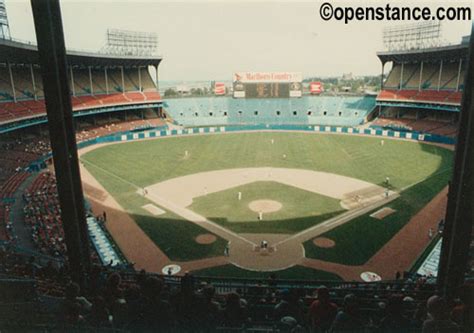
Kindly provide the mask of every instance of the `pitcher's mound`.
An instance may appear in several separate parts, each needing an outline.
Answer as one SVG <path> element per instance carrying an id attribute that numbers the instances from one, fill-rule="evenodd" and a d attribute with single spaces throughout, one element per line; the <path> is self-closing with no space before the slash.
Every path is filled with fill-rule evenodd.
<path id="1" fill-rule="evenodd" d="M 256 200 L 251 202 L 250 202 L 248 206 L 252 211 L 256 212 L 269 213 L 278 211 L 282 208 L 282 204 L 280 202 L 272 200 Z"/>
<path id="2" fill-rule="evenodd" d="M 195 239 L 195 241 L 199 244 L 205 244 L 205 245 L 214 243 L 217 239 L 215 235 L 209 234 L 199 234 Z"/>
<path id="3" fill-rule="evenodd" d="M 323 237 L 318 237 L 313 240 L 313 243 L 317 246 L 323 248 L 331 248 L 335 246 L 335 241 L 334 241 L 331 239 Z"/>

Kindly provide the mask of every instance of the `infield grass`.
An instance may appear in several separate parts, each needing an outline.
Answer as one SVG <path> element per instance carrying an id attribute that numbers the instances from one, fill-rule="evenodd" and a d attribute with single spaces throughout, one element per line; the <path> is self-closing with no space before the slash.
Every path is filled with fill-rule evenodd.
<path id="1" fill-rule="evenodd" d="M 262 181 L 240 186 L 220 192 L 210 194 L 193 199 L 193 204 L 188 208 L 235 232 L 242 233 L 284 233 L 291 234 L 308 228 L 344 212 L 339 200 L 279 183 L 275 182 Z M 248 205 L 253 201 L 262 199 L 275 200 L 283 205 L 279 211 L 264 214 L 262 222 L 258 220 L 258 213 L 251 210 Z M 236 200 L 239 190 L 242 194 L 242 200 Z"/>

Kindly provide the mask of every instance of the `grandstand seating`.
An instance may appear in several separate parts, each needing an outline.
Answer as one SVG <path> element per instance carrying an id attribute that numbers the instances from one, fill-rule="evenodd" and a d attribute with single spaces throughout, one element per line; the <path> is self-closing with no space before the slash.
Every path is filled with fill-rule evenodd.
<path id="1" fill-rule="evenodd" d="M 119 271 L 106 267 L 94 266 L 90 276 L 89 287 L 82 290 L 69 282 L 67 268 L 60 264 L 44 263 L 5 249 L 0 249 L 0 256 L 6 259 L 2 270 L 10 276 L 10 280 L 0 281 L 2 286 L 12 284 L 17 275 L 17 285 L 25 286 L 1 303 L 2 317 L 16 319 L 22 315 L 16 309 L 34 308 L 44 316 L 22 316 L 26 321 L 9 320 L 9 328 L 34 327 L 39 324 L 44 329 L 101 331 L 105 328 L 123 329 L 129 331 L 167 331 L 170 327 L 179 332 L 197 331 L 206 332 L 281 332 L 326 331 L 320 327 L 323 314 L 313 308 L 327 295 L 333 310 L 327 319 L 327 328 L 333 325 L 332 332 L 348 331 L 369 332 L 420 332 L 424 321 L 429 317 L 426 308 L 427 299 L 436 292 L 436 286 L 423 277 L 408 277 L 404 280 L 382 283 L 365 283 L 326 281 L 297 281 L 279 280 L 275 274 L 261 280 L 200 277 L 187 274 L 183 276 L 162 276 L 143 272 Z M 464 305 L 460 299 L 456 304 L 447 305 L 443 316 L 458 323 L 444 322 L 457 332 L 458 325 L 462 325 L 463 312 L 450 312 L 455 305 Z M 344 330 L 337 329 L 336 312 L 341 316 L 351 310 L 351 318 Z M 104 318 L 95 315 L 98 311 L 106 314 Z"/>
<path id="2" fill-rule="evenodd" d="M 457 80 L 459 68 L 459 61 L 444 61 L 440 77 L 441 64 L 438 62 L 423 62 L 423 71 L 421 71 L 421 63 L 403 65 L 403 78 L 402 75 L 402 66 L 398 63 L 394 63 L 393 66 L 384 83 L 384 88 L 388 90 L 417 90 L 420 88 L 423 90 L 431 89 L 432 90 L 447 90 L 452 91 L 457 89 Z M 464 76 L 466 68 L 465 66 L 461 68 L 459 87 L 462 91 L 463 84 L 462 79 Z M 420 84 L 420 74 L 422 74 L 421 81 L 421 87 Z M 402 78 L 402 86 L 399 85 Z"/>
<path id="3" fill-rule="evenodd" d="M 3 184 L 0 189 L 0 199 L 2 199 L 11 198 L 18 187 L 28 176 L 28 173 L 24 172 L 18 172 L 14 174 L 4 183 Z"/>
<path id="4" fill-rule="evenodd" d="M 307 97 L 291 99 L 237 99 L 221 97 L 217 98 L 185 98 L 168 100 L 166 110 L 175 121 L 186 126 L 203 126 L 231 124 L 303 124 L 342 125 L 352 126 L 361 124 L 368 113 L 372 111 L 375 104 L 374 98 L 368 97 L 340 97 L 320 96 L 318 97 Z"/>
<path id="5" fill-rule="evenodd" d="M 392 101 L 415 102 L 438 104 L 460 104 L 463 86 L 463 80 L 466 68 L 462 67 L 461 70 L 459 84 L 458 83 L 459 61 L 444 61 L 441 71 L 441 64 L 438 62 L 423 62 L 423 71 L 421 71 L 421 63 L 403 65 L 403 78 L 402 75 L 402 65 L 395 62 L 387 78 L 384 83 L 384 90 L 380 92 L 377 98 L 378 101 Z M 401 79 L 403 80 L 401 87 L 400 85 Z"/>
<path id="6" fill-rule="evenodd" d="M 123 68 L 125 90 L 122 89 L 122 73 L 120 68 L 111 68 L 107 69 L 108 87 L 108 95 L 106 87 L 105 70 L 91 69 L 92 81 L 92 88 L 88 68 L 73 68 L 73 85 L 70 90 L 75 94 L 72 98 L 73 107 L 78 110 L 80 109 L 121 104 L 155 101 L 161 99 L 151 78 L 147 68 L 140 68 L 140 78 L 137 68 Z M 8 68 L 0 66 L 0 123 L 34 116 L 45 113 L 41 76 L 37 67 L 33 67 L 33 72 L 35 79 L 35 88 L 32 82 L 31 70 L 29 66 L 18 65 L 11 67 L 15 90 L 15 97 L 13 93 Z M 141 88 L 139 84 L 141 79 Z M 16 102 L 13 101 L 16 96 Z"/>
<path id="7" fill-rule="evenodd" d="M 63 256 L 66 252 L 66 247 L 64 241 L 64 232 L 61 224 L 59 203 L 56 190 L 56 184 L 55 177 L 49 173 L 45 172 L 39 174 L 24 194 L 25 206 L 24 205 L 25 221 L 32 229 L 32 237 L 39 250 L 43 253 L 55 256 Z"/>
<path id="8" fill-rule="evenodd" d="M 461 100 L 462 92 L 443 90 L 392 90 L 386 89 L 381 91 L 377 97 L 377 101 L 396 101 L 419 102 L 425 103 L 444 104 L 460 104 Z"/>
<path id="9" fill-rule="evenodd" d="M 156 92 L 131 92 L 110 94 L 73 96 L 71 98 L 74 111 L 97 107 L 110 106 L 117 104 L 133 104 L 143 102 L 147 102 L 161 100 L 160 93 Z M 25 100 L 17 102 L 0 102 L 0 123 L 24 118 L 33 117 L 41 114 L 45 114 L 46 110 L 45 109 L 44 100 Z"/>
<path id="10" fill-rule="evenodd" d="M 0 203 L 0 242 L 5 241 L 11 241 L 13 238 L 11 227 L 10 213 L 10 209 L 9 205 L 4 204 Z"/>
<path id="11" fill-rule="evenodd" d="M 380 117 L 371 123 L 371 127 L 379 127 L 397 129 L 404 129 L 410 131 L 415 131 L 423 133 L 428 133 L 441 135 L 445 136 L 454 137 L 457 135 L 457 127 L 455 124 L 445 121 L 441 121 L 426 119 L 416 119 L 407 117 L 403 118 L 392 118 Z"/>

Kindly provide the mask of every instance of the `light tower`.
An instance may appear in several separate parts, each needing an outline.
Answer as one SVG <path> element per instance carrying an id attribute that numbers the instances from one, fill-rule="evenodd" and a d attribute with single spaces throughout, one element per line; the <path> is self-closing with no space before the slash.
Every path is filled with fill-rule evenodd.
<path id="1" fill-rule="evenodd" d="M 0 39 L 11 39 L 10 32 L 7 15 L 5 2 L 4 0 L 0 0 Z"/>

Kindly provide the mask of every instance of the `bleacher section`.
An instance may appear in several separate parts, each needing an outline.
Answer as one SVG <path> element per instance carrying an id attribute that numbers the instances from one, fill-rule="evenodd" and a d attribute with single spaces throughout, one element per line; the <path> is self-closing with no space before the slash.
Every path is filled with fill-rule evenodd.
<path id="1" fill-rule="evenodd" d="M 270 125 L 289 124 L 311 124 L 334 125 L 355 126 L 363 123 L 365 118 L 374 109 L 375 101 L 374 97 L 344 97 L 326 96 L 312 97 L 308 96 L 303 98 L 293 99 L 236 99 L 223 97 L 213 98 L 184 98 L 167 100 L 166 110 L 176 122 L 185 126 L 200 126 L 246 124 L 266 124 Z"/>

